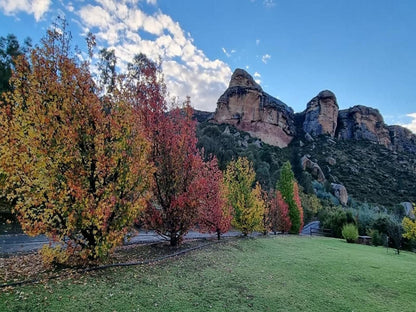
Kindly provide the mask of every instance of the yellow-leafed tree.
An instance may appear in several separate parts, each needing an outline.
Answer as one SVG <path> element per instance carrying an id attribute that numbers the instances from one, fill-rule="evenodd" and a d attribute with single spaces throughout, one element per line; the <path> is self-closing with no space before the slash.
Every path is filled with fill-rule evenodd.
<path id="1" fill-rule="evenodd" d="M 224 177 L 224 183 L 226 187 L 226 193 L 228 204 L 233 208 L 234 212 L 232 223 L 234 227 L 242 231 L 243 234 L 246 235 L 254 231 L 263 231 L 263 221 L 265 204 L 262 198 L 262 193 L 260 184 L 255 182 L 255 173 L 250 163 L 247 158 L 243 157 L 229 163 L 226 169 Z"/>
<path id="2" fill-rule="evenodd" d="M 403 221 L 402 222 L 404 232 L 403 237 L 407 238 L 408 239 L 416 240 L 416 220 L 412 219 L 408 217 L 404 217 Z M 413 211 L 416 216 L 416 205 L 412 205 L 414 206 L 414 210 Z"/>

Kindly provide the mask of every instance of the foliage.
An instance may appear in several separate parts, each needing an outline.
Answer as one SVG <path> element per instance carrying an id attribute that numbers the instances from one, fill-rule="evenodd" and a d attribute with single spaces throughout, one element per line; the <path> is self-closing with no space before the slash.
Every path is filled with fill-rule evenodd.
<path id="1" fill-rule="evenodd" d="M 304 222 L 307 223 L 313 220 L 313 219 L 318 213 L 322 208 L 322 205 L 320 201 L 315 194 L 311 194 L 302 192 L 299 192 L 300 197 L 304 213 Z"/>
<path id="2" fill-rule="evenodd" d="M 408 217 L 404 217 L 402 223 L 404 232 L 403 237 L 404 237 L 411 240 L 416 240 L 416 222 L 415 220 Z M 414 205 L 414 206 L 415 207 L 413 211 L 416 215 L 416 206 Z"/>
<path id="3" fill-rule="evenodd" d="M 204 180 L 200 175 L 203 170 L 203 162 L 199 152 L 196 147 L 196 122 L 192 120 L 193 110 L 188 99 L 181 108 L 176 107 L 169 111 L 166 101 L 166 88 L 161 70 L 161 64 L 151 60 L 143 54 L 138 54 L 134 59 L 132 63 L 128 65 L 128 79 L 127 88 L 130 93 L 130 103 L 135 109 L 138 120 L 144 125 L 146 134 L 151 146 L 149 161 L 154 164 L 156 170 L 153 176 L 153 196 L 149 202 L 143 220 L 147 227 L 151 228 L 161 235 L 167 238 L 172 246 L 182 243 L 183 237 L 196 222 L 198 215 L 198 198 L 204 195 L 197 192 Z M 111 77 L 111 66 L 104 66 L 110 74 L 106 75 Z M 107 53 L 110 61 L 112 56 Z M 111 84 L 111 79 L 106 79 Z"/>
<path id="4" fill-rule="evenodd" d="M 156 171 L 154 175 L 154 198 L 149 204 L 146 214 L 146 221 L 150 228 L 155 229 L 159 234 L 168 238 L 172 246 L 176 246 L 182 242 L 184 236 L 197 221 L 199 198 L 204 195 L 197 191 L 205 186 L 199 185 L 207 180 L 200 176 L 203 171 L 203 162 L 196 148 L 195 123 L 192 119 L 192 109 L 188 104 L 183 110 L 175 109 L 168 116 L 161 114 L 157 126 L 157 134 L 152 139 L 152 160 L 156 166 Z"/>
<path id="5" fill-rule="evenodd" d="M 199 123 L 197 130 L 198 144 L 198 148 L 204 150 L 204 155 L 205 159 L 209 159 L 213 154 L 217 157 L 220 169 L 224 170 L 229 162 L 240 157 L 246 157 L 252 162 L 256 175 L 256 180 L 260 182 L 262 189 L 268 191 L 275 188 L 276 182 L 279 176 L 279 171 L 283 163 L 288 157 L 290 150 L 286 148 L 284 149 L 266 144 L 251 136 L 246 132 L 238 130 L 231 125 L 222 124 L 218 125 L 207 122 Z"/>
<path id="6" fill-rule="evenodd" d="M 284 201 L 280 191 L 276 191 L 275 196 L 271 198 L 270 205 L 270 211 L 269 213 L 270 217 L 271 229 L 274 233 L 279 232 L 288 233 L 291 227 L 291 221 L 289 215 L 289 208 L 288 204 Z"/>
<path id="7" fill-rule="evenodd" d="M 371 241 L 372 245 L 377 246 L 381 246 L 385 244 L 387 238 L 385 234 L 381 233 L 378 230 L 372 229 L 368 233 L 371 238 Z"/>
<path id="8" fill-rule="evenodd" d="M 293 172 L 289 160 L 283 164 L 280 172 L 280 176 L 279 180 L 277 184 L 277 189 L 282 195 L 284 201 L 288 204 L 289 208 L 289 215 L 291 222 L 291 228 L 289 232 L 294 234 L 298 234 L 302 230 L 303 224 L 303 214 L 300 202 L 297 183 L 295 181 Z"/>
<path id="9" fill-rule="evenodd" d="M 31 235 L 46 234 L 53 239 L 65 243 L 68 254 L 76 254 L 84 258 L 94 258 L 106 256 L 109 250 L 121 243 L 128 228 L 144 207 L 148 192 L 152 167 L 147 161 L 149 146 L 139 125 L 133 117 L 131 107 L 127 105 L 120 90 L 104 98 L 99 98 L 100 89 L 95 85 L 90 73 L 88 63 L 79 63 L 77 58 L 71 56 L 69 37 L 64 24 L 61 30 L 49 30 L 41 45 L 35 48 L 27 55 L 22 55 L 15 59 L 16 70 L 10 80 L 14 90 L 7 95 L 7 100 L 0 113 L 0 160 L 1 169 L 6 174 L 5 191 L 9 199 L 16 202 L 15 210 L 24 231 Z"/>
<path id="10" fill-rule="evenodd" d="M 354 243 L 358 238 L 358 230 L 356 226 L 356 225 L 349 223 L 347 224 L 345 224 L 342 229 L 342 237 L 349 243 Z"/>
<path id="11" fill-rule="evenodd" d="M 302 230 L 304 225 L 304 215 L 300 197 L 299 194 L 299 189 L 298 185 L 296 181 L 294 181 L 293 184 L 293 191 L 294 201 L 298 210 L 299 214 L 300 223 L 299 230 L 299 234 Z"/>
<path id="12" fill-rule="evenodd" d="M 399 203 L 405 201 L 416 201 L 416 190 L 414 183 L 416 176 L 414 169 L 416 162 L 415 154 L 402 151 L 396 154 L 380 144 L 369 144 L 369 141 L 363 140 L 339 140 L 335 139 L 329 140 L 326 136 L 316 137 L 314 142 L 304 142 L 303 146 L 299 148 L 299 154 L 304 155 L 308 154 L 320 165 L 329 182 L 339 183 L 340 181 L 347 188 L 349 196 L 353 197 L 358 201 L 393 207 Z M 326 158 L 330 156 L 336 159 L 336 164 L 327 166 Z M 294 141 L 290 147 L 299 146 L 299 141 Z M 402 213 L 402 208 L 398 207 L 397 213 Z"/>
<path id="13" fill-rule="evenodd" d="M 12 91 L 11 87 L 9 83 L 9 78 L 10 80 L 15 64 L 15 60 L 18 56 L 26 53 L 31 47 L 31 41 L 28 37 L 26 40 L 25 38 L 23 48 L 15 35 L 10 34 L 5 37 L 0 37 L 0 96 L 5 91 Z"/>
<path id="14" fill-rule="evenodd" d="M 220 235 L 228 231 L 231 225 L 232 213 L 232 207 L 227 204 L 222 171 L 219 170 L 216 158 L 214 157 L 213 159 L 205 163 L 200 174 L 201 176 L 200 187 L 195 190 L 199 193 L 198 208 L 198 224 L 201 231 L 212 232 L 216 232 L 218 239 L 220 239 Z"/>
<path id="15" fill-rule="evenodd" d="M 340 207 L 334 206 L 324 206 L 324 207 L 317 216 L 321 222 L 322 226 L 326 229 L 330 229 L 334 237 L 341 238 L 342 236 L 342 229 L 345 224 L 350 223 L 355 223 L 351 213 L 346 211 Z"/>
<path id="16" fill-rule="evenodd" d="M 68 262 L 69 256 L 65 249 L 64 249 L 59 245 L 53 248 L 45 244 L 39 252 L 41 254 L 43 263 L 48 266 L 55 266 L 64 264 Z"/>
<path id="17" fill-rule="evenodd" d="M 233 226 L 242 231 L 243 234 L 246 235 L 254 231 L 262 231 L 262 222 L 264 214 L 264 209 L 265 205 L 262 198 L 260 185 L 258 182 L 253 189 L 253 187 L 255 180 L 255 173 L 248 159 L 246 158 L 238 158 L 238 159 L 229 163 L 224 174 L 224 181 L 228 205 L 232 206 L 234 213 L 234 217 L 232 221 Z"/>

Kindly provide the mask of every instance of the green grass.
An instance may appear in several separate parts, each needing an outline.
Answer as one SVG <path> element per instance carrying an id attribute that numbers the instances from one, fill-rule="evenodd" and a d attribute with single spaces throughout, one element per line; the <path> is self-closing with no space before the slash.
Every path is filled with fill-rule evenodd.
<path id="1" fill-rule="evenodd" d="M 0 294 L 0 309 L 7 311 L 190 311 L 416 311 L 415 293 L 416 289 L 416 254 L 405 252 L 397 255 L 390 249 L 352 244 L 348 244 L 343 240 L 289 236 L 280 236 L 262 239 L 242 239 L 214 245 L 178 258 L 147 266 L 116 268 L 87 274 L 79 278 L 51 281 L 46 284 L 19 287 Z"/>

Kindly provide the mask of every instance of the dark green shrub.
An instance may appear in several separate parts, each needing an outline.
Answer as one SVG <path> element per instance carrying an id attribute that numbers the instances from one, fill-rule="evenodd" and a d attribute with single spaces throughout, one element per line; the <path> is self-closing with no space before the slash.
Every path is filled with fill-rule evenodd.
<path id="1" fill-rule="evenodd" d="M 358 230 L 356 226 L 356 225 L 349 223 L 347 224 L 345 224 L 342 229 L 342 237 L 345 238 L 348 243 L 355 243 L 358 238 Z"/>
<path id="2" fill-rule="evenodd" d="M 325 208 L 321 210 L 318 214 L 318 218 L 321 222 L 323 229 L 330 229 L 334 237 L 341 238 L 342 236 L 342 228 L 347 222 L 347 214 L 343 209 L 339 207 L 329 206 L 325 206 Z"/>
<path id="3" fill-rule="evenodd" d="M 378 230 L 372 229 L 368 233 L 371 238 L 371 242 L 373 246 L 380 246 L 385 244 L 386 240 L 386 235 L 382 233 L 381 234 Z"/>

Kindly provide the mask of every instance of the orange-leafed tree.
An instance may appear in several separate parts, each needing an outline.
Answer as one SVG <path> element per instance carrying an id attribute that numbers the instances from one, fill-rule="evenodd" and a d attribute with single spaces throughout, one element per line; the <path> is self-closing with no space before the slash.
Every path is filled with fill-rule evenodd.
<path id="1" fill-rule="evenodd" d="M 45 234 L 66 246 L 63 250 L 68 254 L 90 259 L 106 256 L 110 250 L 122 242 L 129 227 L 144 208 L 148 197 L 153 169 L 148 162 L 150 147 L 140 127 L 133 118 L 132 109 L 116 89 L 114 95 L 102 97 L 102 92 L 94 82 L 90 73 L 88 62 L 81 63 L 71 53 L 68 32 L 59 30 L 49 30 L 39 46 L 31 50 L 27 56 L 21 56 L 16 59 L 16 69 L 11 78 L 12 89 L 0 111 L 0 166 L 5 176 L 4 187 L 9 199 L 15 203 L 14 210 L 25 232 L 31 235 Z"/>
<path id="2" fill-rule="evenodd" d="M 295 180 L 293 183 L 293 191 L 294 201 L 299 212 L 300 223 L 299 230 L 299 234 L 302 230 L 304 225 L 304 219 L 303 210 L 299 193 L 299 187 L 297 182 Z"/>
<path id="3" fill-rule="evenodd" d="M 276 234 L 276 232 L 281 232 L 285 233 L 289 232 L 292 224 L 290 219 L 289 212 L 289 207 L 287 203 L 283 199 L 282 194 L 277 190 L 275 196 L 271 198 L 270 204 L 270 208 L 269 217 L 271 226 L 271 230 Z"/>
<path id="4" fill-rule="evenodd" d="M 213 159 L 206 162 L 200 173 L 200 182 L 198 188 L 192 188 L 199 193 L 198 204 L 198 226 L 202 232 L 216 233 L 219 241 L 222 234 L 228 231 L 231 225 L 232 214 L 232 210 L 231 206 L 227 204 L 225 196 L 226 196 L 223 181 L 223 174 L 219 169 L 217 159 L 214 157 Z"/>
<path id="5" fill-rule="evenodd" d="M 129 78 L 130 102 L 136 112 L 135 117 L 146 127 L 146 134 L 150 142 L 151 148 L 149 160 L 156 167 L 153 176 L 153 196 L 149 202 L 144 217 L 144 222 L 148 228 L 154 229 L 158 233 L 170 241 L 171 246 L 175 246 L 181 243 L 184 236 L 197 221 L 199 200 L 204 195 L 196 191 L 204 180 L 201 173 L 205 167 L 199 151 L 196 146 L 197 141 L 196 134 L 196 123 L 192 118 L 193 110 L 188 99 L 181 108 L 176 108 L 169 110 L 166 101 L 166 90 L 160 68 L 160 64 L 149 59 L 144 54 L 139 54 L 134 59 L 133 63 L 129 65 Z"/>

